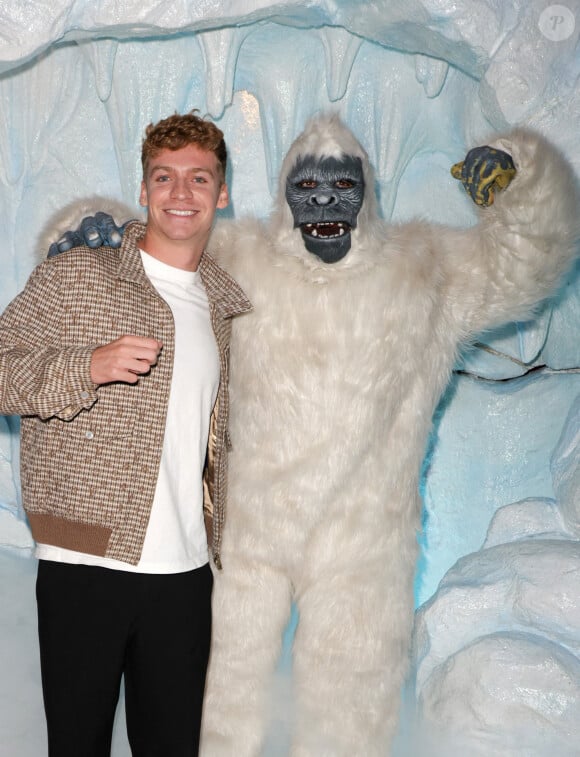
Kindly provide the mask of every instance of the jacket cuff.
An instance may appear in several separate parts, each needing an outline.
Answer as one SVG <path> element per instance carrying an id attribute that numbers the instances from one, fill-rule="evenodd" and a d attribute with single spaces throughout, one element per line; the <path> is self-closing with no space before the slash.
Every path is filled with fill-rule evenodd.
<path id="1" fill-rule="evenodd" d="M 67 366 L 66 373 L 70 403 L 54 414 L 62 420 L 70 420 L 83 410 L 89 409 L 98 400 L 97 389 L 91 378 L 91 361 L 95 346 L 68 349 L 66 358 Z"/>

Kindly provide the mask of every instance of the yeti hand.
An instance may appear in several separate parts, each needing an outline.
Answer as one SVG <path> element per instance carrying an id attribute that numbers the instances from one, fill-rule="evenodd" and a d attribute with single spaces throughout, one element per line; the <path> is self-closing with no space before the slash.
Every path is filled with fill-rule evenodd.
<path id="1" fill-rule="evenodd" d="M 515 175 L 516 171 L 512 158 L 509 154 L 501 150 L 487 146 L 480 146 L 469 151 L 465 160 L 452 166 L 451 171 L 452 176 L 462 182 L 465 189 L 475 203 L 480 206 L 487 207 L 494 203 L 494 192 L 502 190 L 508 186 Z"/>
<path id="2" fill-rule="evenodd" d="M 127 222 L 121 226 L 117 226 L 112 216 L 102 212 L 98 212 L 93 216 L 88 216 L 83 219 L 78 229 L 73 231 L 67 231 L 58 241 L 51 244 L 48 253 L 49 258 L 72 248 L 85 245 L 92 248 L 98 248 L 104 245 L 116 248 L 121 246 L 122 238 Z"/>

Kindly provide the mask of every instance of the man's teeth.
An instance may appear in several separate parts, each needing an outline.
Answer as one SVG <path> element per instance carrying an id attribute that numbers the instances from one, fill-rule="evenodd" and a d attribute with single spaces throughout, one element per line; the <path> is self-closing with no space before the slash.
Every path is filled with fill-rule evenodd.
<path id="1" fill-rule="evenodd" d="M 194 211 L 190 210 L 180 210 L 170 209 L 166 211 L 170 214 L 180 216 L 190 216 L 194 215 Z"/>

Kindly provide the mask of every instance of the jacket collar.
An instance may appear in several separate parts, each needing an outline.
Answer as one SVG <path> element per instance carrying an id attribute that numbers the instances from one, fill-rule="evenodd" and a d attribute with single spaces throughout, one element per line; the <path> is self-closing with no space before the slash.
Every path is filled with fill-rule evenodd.
<path id="1" fill-rule="evenodd" d="M 214 306 L 223 318 L 230 318 L 248 311 L 252 309 L 252 305 L 241 288 L 233 278 L 220 267 L 205 250 L 199 264 L 200 275 L 210 304 Z M 139 222 L 130 222 L 124 232 L 119 258 L 119 277 L 151 288 L 151 284 L 144 271 L 138 248 L 139 243 L 145 233 L 146 225 Z"/>

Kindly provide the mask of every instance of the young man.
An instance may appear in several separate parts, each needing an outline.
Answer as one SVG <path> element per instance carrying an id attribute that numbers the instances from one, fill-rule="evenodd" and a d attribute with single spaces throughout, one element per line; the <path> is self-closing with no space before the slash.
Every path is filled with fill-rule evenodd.
<path id="1" fill-rule="evenodd" d="M 228 357 L 231 318 L 251 307 L 238 285 L 205 253 L 216 211 L 229 203 L 225 175 L 227 155 L 221 130 L 193 114 L 175 115 L 147 128 L 142 150 L 143 176 L 140 200 L 148 209 L 148 224 L 129 224 L 120 250 L 78 248 L 44 262 L 33 273 L 26 287 L 0 317 L 0 413 L 22 415 L 22 494 L 39 557 L 37 592 L 41 665 L 50 757 L 108 757 L 121 677 L 124 673 L 128 735 L 134 757 L 191 757 L 197 754 L 202 702 L 211 631 L 211 572 L 208 562 L 208 540 L 218 567 L 225 495 Z M 204 494 L 206 501 L 207 534 L 204 524 Z"/>

